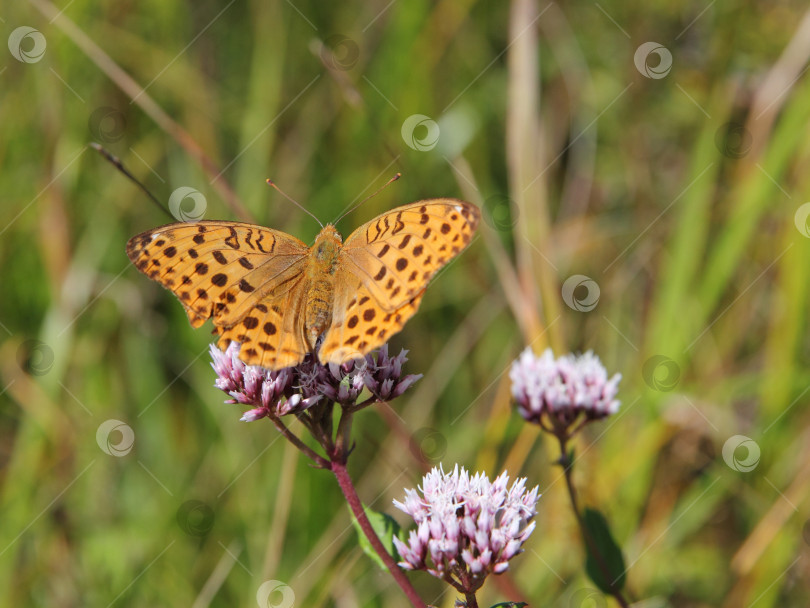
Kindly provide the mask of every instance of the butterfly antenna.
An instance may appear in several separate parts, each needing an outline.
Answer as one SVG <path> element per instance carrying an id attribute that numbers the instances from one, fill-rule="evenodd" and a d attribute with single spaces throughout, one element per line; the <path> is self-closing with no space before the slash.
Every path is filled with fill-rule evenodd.
<path id="1" fill-rule="evenodd" d="M 324 227 L 318 218 L 312 213 L 284 192 L 277 186 L 273 180 L 267 178 L 266 183 L 278 191 L 281 195 L 301 209 L 303 211 L 312 217 L 320 226 L 322 228 Z"/>
<path id="2" fill-rule="evenodd" d="M 370 195 L 365 198 L 355 205 L 343 213 L 332 223 L 336 225 L 336 224 L 342 219 L 347 215 L 355 210 L 367 201 L 375 196 L 392 183 L 397 180 L 401 178 L 401 173 L 398 172 L 382 186 Z"/>
<path id="3" fill-rule="evenodd" d="M 141 182 L 125 167 L 120 159 L 108 151 L 99 144 L 92 141 L 89 145 L 98 152 L 119 171 L 143 191 L 162 211 L 171 217 L 173 217 L 160 201 L 151 193 L 145 185 Z"/>

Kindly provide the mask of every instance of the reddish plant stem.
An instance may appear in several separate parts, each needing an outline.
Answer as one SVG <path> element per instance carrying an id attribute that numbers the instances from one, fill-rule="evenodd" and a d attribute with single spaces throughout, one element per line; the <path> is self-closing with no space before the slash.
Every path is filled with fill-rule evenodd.
<path id="1" fill-rule="evenodd" d="M 557 435 L 560 445 L 561 452 L 560 463 L 563 467 L 566 484 L 571 504 L 573 510 L 581 532 L 582 537 L 601 572 L 610 587 L 610 593 L 623 608 L 628 608 L 629 604 L 615 585 L 612 575 L 603 556 L 597 546 L 586 527 L 578 506 L 575 489 L 572 478 L 572 471 L 573 463 L 569 460 L 566 446 L 567 440 L 566 436 Z"/>
<path id="2" fill-rule="evenodd" d="M 331 461 L 330 467 L 355 517 L 368 540 L 398 584 L 415 608 L 426 608 L 426 606 L 410 583 L 408 579 L 384 547 L 374 531 L 367 517 L 360 499 L 356 492 L 355 488 L 344 463 L 336 458 Z"/>
<path id="3" fill-rule="evenodd" d="M 475 593 L 466 593 L 465 598 L 466 608 L 479 608 L 476 597 Z"/>
<path id="4" fill-rule="evenodd" d="M 271 420 L 279 432 L 299 450 L 315 462 L 316 466 L 320 468 L 329 468 L 329 462 L 312 450 L 290 431 L 278 417 L 270 416 Z"/>

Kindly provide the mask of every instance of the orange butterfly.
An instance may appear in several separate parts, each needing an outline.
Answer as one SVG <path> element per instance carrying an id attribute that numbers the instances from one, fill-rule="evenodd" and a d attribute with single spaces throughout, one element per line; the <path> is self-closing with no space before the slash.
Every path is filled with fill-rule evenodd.
<path id="1" fill-rule="evenodd" d="M 245 363 L 275 370 L 299 364 L 324 336 L 317 356 L 321 363 L 340 363 L 363 355 L 388 341 L 415 314 L 431 277 L 469 244 L 481 217 L 477 206 L 455 199 L 430 199 L 395 208 L 358 228 L 345 241 L 331 224 L 323 228 L 311 248 L 289 234 L 252 224 L 223 221 L 182 222 L 162 226 L 131 238 L 127 245 L 127 254 L 140 271 L 172 291 L 184 306 L 192 326 L 197 328 L 212 316 L 221 350 L 233 341 L 241 342 L 240 357 Z"/>

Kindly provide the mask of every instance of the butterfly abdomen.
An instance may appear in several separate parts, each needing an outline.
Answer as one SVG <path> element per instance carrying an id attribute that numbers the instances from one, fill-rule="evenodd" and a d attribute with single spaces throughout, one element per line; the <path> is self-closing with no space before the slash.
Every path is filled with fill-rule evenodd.
<path id="1" fill-rule="evenodd" d="M 329 224 L 321 231 L 312 247 L 307 269 L 307 289 L 305 309 L 305 332 L 310 348 L 314 348 L 317 338 L 328 329 L 331 323 L 334 298 L 334 277 L 342 242 L 340 234 Z"/>

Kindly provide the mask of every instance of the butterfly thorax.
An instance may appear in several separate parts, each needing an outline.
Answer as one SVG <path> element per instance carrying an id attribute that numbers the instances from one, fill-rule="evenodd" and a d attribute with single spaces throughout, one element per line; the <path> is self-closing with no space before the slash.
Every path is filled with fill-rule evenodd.
<path id="1" fill-rule="evenodd" d="M 319 336 L 328 329 L 331 323 L 334 297 L 334 282 L 338 258 L 342 245 L 342 237 L 332 225 L 327 225 L 319 234 L 311 249 L 307 267 L 307 288 L 305 314 L 305 326 L 306 336 L 311 348 L 313 348 Z"/>

